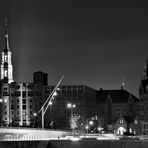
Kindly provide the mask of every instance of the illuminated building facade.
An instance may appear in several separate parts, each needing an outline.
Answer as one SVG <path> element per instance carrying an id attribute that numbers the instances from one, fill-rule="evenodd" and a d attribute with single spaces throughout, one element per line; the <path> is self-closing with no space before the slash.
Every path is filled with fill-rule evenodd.
<path id="1" fill-rule="evenodd" d="M 146 58 L 144 68 L 143 75 L 143 79 L 141 81 L 139 90 L 140 104 L 140 117 L 142 128 L 142 133 L 144 134 L 148 134 L 148 58 Z"/>
<path id="2" fill-rule="evenodd" d="M 1 89 L 0 87 L 1 91 L 0 99 L 1 105 L 1 121 L 4 121 L 7 126 L 10 122 L 10 114 L 9 109 L 10 107 L 9 92 L 10 83 L 14 82 L 13 81 L 13 70 L 11 58 L 11 52 L 9 47 L 8 34 L 8 28 L 7 19 L 5 19 L 5 27 L 4 44 L 4 48 L 2 52 L 2 56 L 1 69 L 1 79 L 0 84 L 1 82 Z"/>
<path id="3" fill-rule="evenodd" d="M 13 70 L 11 58 L 12 54 L 9 47 L 8 35 L 8 31 L 7 20 L 5 20 L 5 39 L 4 37 L 5 45 L 4 50 L 2 52 L 2 56 L 1 71 L 1 80 L 3 80 L 9 83 L 9 85 L 12 81 L 13 83 Z"/>
<path id="4" fill-rule="evenodd" d="M 2 83 L 1 90 L 1 113 L 2 121 L 3 125 L 9 126 L 32 126 L 33 123 L 34 125 L 35 118 L 34 113 L 38 113 L 38 112 L 42 105 L 45 100 L 44 89 L 46 87 L 41 84 L 27 83 L 16 82 L 18 83 L 14 82 L 10 84 L 6 83 Z"/>

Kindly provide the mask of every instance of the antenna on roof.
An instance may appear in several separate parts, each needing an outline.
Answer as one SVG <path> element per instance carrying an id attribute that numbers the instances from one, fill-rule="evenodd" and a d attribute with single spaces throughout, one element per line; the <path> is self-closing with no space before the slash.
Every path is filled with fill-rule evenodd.
<path id="1" fill-rule="evenodd" d="M 125 89 L 125 81 L 123 76 L 122 80 L 121 89 Z"/>

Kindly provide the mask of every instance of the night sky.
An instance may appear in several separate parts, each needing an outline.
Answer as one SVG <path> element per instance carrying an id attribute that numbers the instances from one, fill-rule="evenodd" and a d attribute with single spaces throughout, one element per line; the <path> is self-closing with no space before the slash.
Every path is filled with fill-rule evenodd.
<path id="1" fill-rule="evenodd" d="M 41 70 L 42 71 L 48 73 L 48 78 L 49 84 L 56 84 L 62 75 L 65 75 L 62 84 L 84 84 L 96 89 L 120 89 L 121 87 L 122 79 L 124 78 L 126 91 L 127 90 L 137 96 L 138 96 L 138 91 L 143 68 L 145 62 L 145 58 L 148 54 L 148 5 L 142 1 L 111 1 L 111 0 L 99 2 L 99 0 L 93 1 L 89 0 L 82 1 L 78 0 L 2 0 L 0 3 L 0 15 L 1 19 L 6 17 L 8 18 L 10 47 L 13 57 L 14 79 L 19 82 L 32 82 L 32 76 L 33 72 Z M 3 50 L 4 26 L 1 20 L 0 27 L 0 49 Z"/>

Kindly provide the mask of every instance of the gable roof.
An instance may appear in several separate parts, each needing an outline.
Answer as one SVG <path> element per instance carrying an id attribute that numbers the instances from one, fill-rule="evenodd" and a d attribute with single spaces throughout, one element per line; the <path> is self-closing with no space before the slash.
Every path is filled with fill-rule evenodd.
<path id="1" fill-rule="evenodd" d="M 139 102 L 139 98 L 136 97 L 127 91 L 123 89 L 117 90 L 107 90 L 99 89 L 101 90 L 97 90 L 97 91 L 96 95 L 97 94 L 96 98 L 98 103 L 106 103 L 106 102 L 108 98 L 108 96 L 110 96 L 112 100 L 112 103 L 128 103 L 129 99 L 129 98 L 133 98 L 134 103 L 135 102 Z"/>

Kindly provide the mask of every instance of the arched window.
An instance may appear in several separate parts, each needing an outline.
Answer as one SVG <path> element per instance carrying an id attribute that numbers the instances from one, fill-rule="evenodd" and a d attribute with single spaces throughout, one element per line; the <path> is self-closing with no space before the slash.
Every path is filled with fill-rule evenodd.
<path id="1" fill-rule="evenodd" d="M 9 71 L 5 70 L 4 75 L 6 78 L 8 76 L 8 72 Z"/>
<path id="2" fill-rule="evenodd" d="M 6 63 L 7 61 L 7 55 L 5 55 L 4 60 Z"/>

